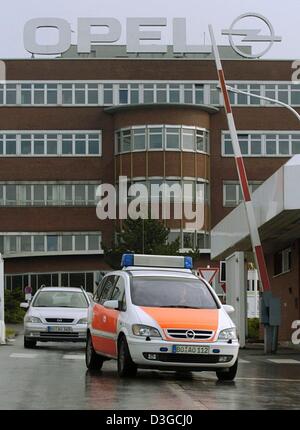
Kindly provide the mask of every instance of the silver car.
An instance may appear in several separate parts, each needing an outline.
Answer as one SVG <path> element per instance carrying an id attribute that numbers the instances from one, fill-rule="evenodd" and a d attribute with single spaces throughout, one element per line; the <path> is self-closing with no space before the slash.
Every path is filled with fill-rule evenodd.
<path id="1" fill-rule="evenodd" d="M 22 303 L 20 307 L 29 308 L 24 318 L 24 348 L 34 348 L 37 342 L 57 341 L 86 342 L 88 308 L 90 304 L 89 296 L 82 288 L 62 287 L 43 287 L 38 290 L 34 296 L 30 304 Z"/>

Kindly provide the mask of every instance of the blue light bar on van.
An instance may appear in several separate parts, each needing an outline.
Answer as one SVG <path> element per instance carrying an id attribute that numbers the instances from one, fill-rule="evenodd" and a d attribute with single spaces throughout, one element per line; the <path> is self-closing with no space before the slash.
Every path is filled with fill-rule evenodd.
<path id="1" fill-rule="evenodd" d="M 176 256 L 154 255 L 132 254 L 123 254 L 121 262 L 122 267 L 134 266 L 145 267 L 154 267 L 173 268 L 177 268 L 192 269 L 193 265 L 192 257 L 186 256 Z"/>

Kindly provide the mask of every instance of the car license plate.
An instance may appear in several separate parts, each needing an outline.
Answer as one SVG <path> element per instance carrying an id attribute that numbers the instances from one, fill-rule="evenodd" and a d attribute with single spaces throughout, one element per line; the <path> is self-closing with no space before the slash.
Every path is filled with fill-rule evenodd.
<path id="1" fill-rule="evenodd" d="M 73 332 L 72 327 L 60 326 L 48 326 L 48 332 Z"/>
<path id="2" fill-rule="evenodd" d="M 209 354 L 210 350 L 211 349 L 207 346 L 191 345 L 174 345 L 173 348 L 173 353 L 195 354 Z"/>

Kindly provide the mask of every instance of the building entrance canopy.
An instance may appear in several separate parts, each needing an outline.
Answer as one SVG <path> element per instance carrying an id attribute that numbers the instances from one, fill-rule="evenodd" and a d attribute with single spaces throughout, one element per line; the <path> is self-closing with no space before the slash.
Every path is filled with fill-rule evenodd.
<path id="1" fill-rule="evenodd" d="M 300 236 L 300 155 L 295 155 L 259 187 L 253 194 L 253 203 L 255 210 L 255 215 L 261 238 L 265 252 L 273 252 L 282 248 L 292 240 Z M 211 255 L 212 259 L 223 259 L 236 251 L 251 251 L 251 245 L 248 225 L 244 203 L 242 203 L 237 207 L 219 223 L 214 227 L 211 233 Z"/>

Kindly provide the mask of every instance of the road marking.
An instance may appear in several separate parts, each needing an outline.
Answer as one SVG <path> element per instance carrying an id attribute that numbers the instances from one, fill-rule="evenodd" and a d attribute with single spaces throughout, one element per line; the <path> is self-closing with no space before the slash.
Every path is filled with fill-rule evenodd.
<path id="1" fill-rule="evenodd" d="M 22 353 L 14 353 L 10 354 L 10 357 L 13 358 L 28 358 L 33 359 L 31 358 L 36 358 L 38 354 Z"/>
<path id="2" fill-rule="evenodd" d="M 267 359 L 268 361 L 278 364 L 300 364 L 300 361 L 299 360 L 289 359 Z"/>
<path id="3" fill-rule="evenodd" d="M 246 363 L 250 363 L 250 361 L 242 359 L 239 358 L 238 360 L 239 364 L 242 363 L 242 364 Z"/>
<path id="4" fill-rule="evenodd" d="M 85 358 L 85 354 L 75 354 L 77 355 L 73 354 L 74 355 L 70 354 L 67 354 L 63 356 L 63 359 L 76 360 L 84 360 Z"/>

